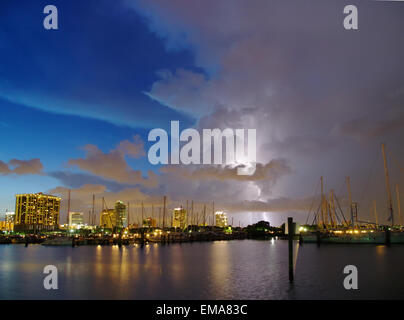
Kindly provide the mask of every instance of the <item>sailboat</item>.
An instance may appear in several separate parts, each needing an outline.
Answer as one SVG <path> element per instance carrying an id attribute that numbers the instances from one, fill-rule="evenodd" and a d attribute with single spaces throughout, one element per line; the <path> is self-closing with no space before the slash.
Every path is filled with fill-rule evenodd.
<path id="1" fill-rule="evenodd" d="M 337 199 L 332 190 L 330 200 L 326 199 L 323 189 L 323 177 L 321 177 L 321 202 L 312 224 L 301 228 L 301 241 L 308 243 L 368 243 L 379 244 L 404 243 L 404 236 L 403 227 L 395 225 L 394 222 L 392 199 L 390 188 L 389 175 L 384 144 L 382 144 L 382 151 L 385 175 L 385 181 L 388 201 L 389 219 L 391 226 L 381 225 L 377 224 L 377 211 L 374 203 L 374 210 L 376 223 L 358 220 L 358 204 L 352 201 L 350 183 L 350 177 L 347 178 L 347 182 L 350 211 L 350 220 L 346 219 Z M 396 185 L 397 201 L 399 218 L 401 223 L 400 199 L 399 194 L 398 185 Z M 337 214 L 336 203 L 341 213 Z"/>

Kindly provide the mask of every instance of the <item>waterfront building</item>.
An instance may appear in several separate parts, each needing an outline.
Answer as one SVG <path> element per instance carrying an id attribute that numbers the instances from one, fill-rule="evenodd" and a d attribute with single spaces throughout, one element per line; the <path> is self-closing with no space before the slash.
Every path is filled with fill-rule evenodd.
<path id="1" fill-rule="evenodd" d="M 83 212 L 69 212 L 69 226 L 79 226 L 84 225 L 84 217 Z"/>
<path id="2" fill-rule="evenodd" d="M 9 232 L 13 231 L 14 227 L 15 212 L 6 212 L 5 215 L 4 221 L 0 221 L 0 231 L 5 231 Z"/>
<path id="3" fill-rule="evenodd" d="M 49 230 L 50 231 L 57 230 L 59 226 L 60 208 L 61 198 L 54 196 L 41 193 L 34 194 L 20 194 L 16 195 L 16 203 L 14 223 L 14 231 L 20 232 L 33 232 Z"/>
<path id="4" fill-rule="evenodd" d="M 113 229 L 116 225 L 116 218 L 115 209 L 105 209 L 105 210 L 101 212 L 100 219 L 100 226 L 104 228 L 111 229 Z"/>
<path id="5" fill-rule="evenodd" d="M 217 211 L 215 214 L 215 226 L 220 227 L 226 227 L 228 224 L 227 219 L 227 215 L 226 213 L 221 211 Z"/>
<path id="6" fill-rule="evenodd" d="M 126 205 L 121 201 L 116 201 L 115 206 L 116 224 L 115 226 L 119 228 L 123 228 L 126 224 Z"/>
<path id="7" fill-rule="evenodd" d="M 157 226 L 157 222 L 156 219 L 151 218 L 153 217 L 149 217 L 143 220 L 143 227 L 149 227 L 147 228 L 155 227 Z"/>
<path id="8" fill-rule="evenodd" d="M 0 221 L 0 231 L 5 231 L 9 232 L 13 231 L 14 223 L 10 222 L 12 223 L 4 221 Z"/>
<path id="9" fill-rule="evenodd" d="M 181 207 L 182 208 L 175 208 L 173 211 L 173 218 L 172 216 L 173 221 L 172 226 L 176 228 L 184 229 L 186 228 L 186 224 L 187 214 L 186 210 Z"/>
<path id="10" fill-rule="evenodd" d="M 0 221 L 0 230 L 9 232 L 13 231 L 14 227 L 15 212 L 6 212 L 4 221 Z"/>
<path id="11" fill-rule="evenodd" d="M 12 223 L 14 223 L 15 217 L 15 212 L 6 212 L 5 215 L 5 222 Z"/>

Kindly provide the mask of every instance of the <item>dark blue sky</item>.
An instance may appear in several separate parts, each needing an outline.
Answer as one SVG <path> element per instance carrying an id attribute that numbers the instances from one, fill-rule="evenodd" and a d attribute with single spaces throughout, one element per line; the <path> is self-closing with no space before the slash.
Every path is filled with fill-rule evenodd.
<path id="1" fill-rule="evenodd" d="M 2 67 L 0 72 L 1 84 L 0 96 L 16 102 L 48 111 L 86 116 L 135 127 L 139 126 L 146 127 L 164 124 L 164 119 L 176 117 L 185 118 L 150 100 L 143 92 L 150 89 L 151 84 L 157 80 L 156 72 L 162 69 L 174 70 L 179 67 L 192 68 L 193 62 L 193 55 L 191 51 L 167 52 L 161 40 L 149 32 L 144 22 L 134 11 L 122 6 L 116 1 L 90 1 L 81 2 L 53 1 L 59 12 L 59 30 L 50 31 L 43 28 L 42 21 L 45 16 L 42 11 L 47 2 L 43 1 L 3 1 L 1 5 L 1 53 Z"/>

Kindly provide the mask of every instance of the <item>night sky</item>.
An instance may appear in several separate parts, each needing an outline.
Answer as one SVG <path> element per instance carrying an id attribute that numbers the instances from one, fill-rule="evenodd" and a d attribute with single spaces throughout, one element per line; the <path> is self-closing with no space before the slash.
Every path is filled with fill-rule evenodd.
<path id="1" fill-rule="evenodd" d="M 320 177 L 324 176 L 326 192 L 333 188 L 342 204 L 346 204 L 345 176 L 351 177 L 354 200 L 359 203 L 359 216 L 368 220 L 371 203 L 376 200 L 381 221 L 388 216 L 380 143 L 387 143 L 392 192 L 398 183 L 404 195 L 404 152 L 402 146 L 404 127 L 404 2 L 349 1 L 359 9 L 359 30 L 345 30 L 342 25 L 345 2 L 317 0 L 252 1 L 226 0 L 219 1 L 159 0 L 107 0 L 63 1 L 1 0 L 0 5 L 0 206 L 0 212 L 14 211 L 14 194 L 33 192 L 58 194 L 65 198 L 67 189 L 72 189 L 72 210 L 88 212 L 92 194 L 100 199 L 103 195 L 111 206 L 115 200 L 130 202 L 134 211 L 141 201 L 159 206 L 163 195 L 168 195 L 170 208 L 194 199 L 198 211 L 204 203 L 226 211 L 244 224 L 265 219 L 278 226 L 290 215 L 304 222 Z M 153 166 L 148 162 L 147 152 L 151 144 L 146 138 L 152 128 L 168 129 L 172 120 L 179 120 L 181 128 L 257 128 L 257 172 L 251 177 L 241 178 L 230 168 L 212 166 Z M 48 4 L 56 5 L 59 15 L 59 30 L 45 30 L 43 8 Z M 63 202 L 62 217 L 67 211 Z"/>

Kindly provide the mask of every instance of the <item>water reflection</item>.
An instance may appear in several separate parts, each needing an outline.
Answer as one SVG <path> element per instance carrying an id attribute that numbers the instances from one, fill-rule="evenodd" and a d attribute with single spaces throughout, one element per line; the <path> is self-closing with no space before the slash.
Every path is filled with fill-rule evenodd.
<path id="1" fill-rule="evenodd" d="M 229 269 L 230 265 L 229 256 L 228 241 L 215 241 L 212 243 L 211 252 L 210 262 L 211 272 L 211 277 L 213 280 L 215 287 L 222 288 L 227 288 L 227 282 L 229 275 Z"/>
<path id="2" fill-rule="evenodd" d="M 387 246 L 385 245 L 377 245 L 376 248 L 376 253 L 379 255 L 383 255 L 387 252 L 386 251 Z"/>
<path id="3" fill-rule="evenodd" d="M 296 250 L 297 261 L 294 285 L 290 285 L 288 279 L 288 268 L 287 241 L 278 240 L 270 241 L 244 240 L 162 245 L 134 246 L 102 246 L 60 247 L 51 248 L 33 244 L 27 248 L 18 245 L 0 246 L 0 298 L 5 299 L 194 299 L 269 299 L 352 298 L 363 297 L 367 298 L 404 297 L 404 281 L 400 273 L 404 266 L 402 257 L 404 246 L 327 246 L 305 245 Z M 343 267 L 348 264 L 353 264 L 358 267 L 360 278 L 360 292 L 352 293 L 342 289 Z M 59 290 L 52 292 L 43 289 L 43 267 L 48 264 L 55 264 L 59 272 Z M 394 278 L 395 282 L 387 280 Z"/>

